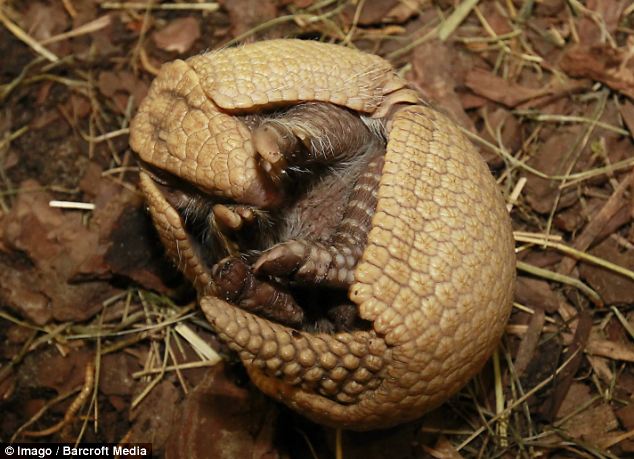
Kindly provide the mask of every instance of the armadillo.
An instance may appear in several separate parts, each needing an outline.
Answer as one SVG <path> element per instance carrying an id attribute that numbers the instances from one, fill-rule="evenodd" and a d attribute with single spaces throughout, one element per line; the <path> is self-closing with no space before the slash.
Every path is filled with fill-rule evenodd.
<path id="1" fill-rule="evenodd" d="M 164 64 L 131 124 L 130 144 L 142 163 L 140 182 L 153 220 L 168 253 L 197 288 L 203 312 L 218 335 L 238 354 L 253 382 L 262 391 L 317 423 L 355 430 L 382 428 L 413 420 L 447 400 L 481 369 L 501 338 L 511 307 L 515 275 L 514 242 L 502 193 L 477 151 L 449 118 L 423 101 L 383 58 L 337 45 L 291 39 L 258 42 Z M 329 327 L 304 327 L 304 300 L 313 292 L 335 309 L 341 305 L 352 309 L 357 320 Z M 329 291 L 343 292 L 334 301 L 327 300 Z M 310 294 L 295 295 L 295 285 Z M 291 193 L 285 181 L 296 182 Z"/>

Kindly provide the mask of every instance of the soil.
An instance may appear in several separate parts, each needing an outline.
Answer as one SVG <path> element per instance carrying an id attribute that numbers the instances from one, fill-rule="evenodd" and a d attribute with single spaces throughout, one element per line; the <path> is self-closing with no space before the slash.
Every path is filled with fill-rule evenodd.
<path id="1" fill-rule="evenodd" d="M 0 441 L 151 443 L 154 456 L 240 458 L 362 458 L 625 457 L 634 454 L 634 85 L 634 6 L 627 0 L 458 1 L 398 0 L 233 0 L 181 3 L 179 11 L 166 8 L 171 2 L 119 3 L 90 0 L 8 1 L 0 2 L 0 415 Z M 255 390 L 237 360 L 216 337 L 195 304 L 195 293 L 167 259 L 137 190 L 137 163 L 128 145 L 128 124 L 161 64 L 232 44 L 277 37 L 297 37 L 345 43 L 387 58 L 423 95 L 467 130 L 497 179 L 513 218 L 518 258 L 518 276 L 514 311 L 497 354 L 475 379 L 455 397 L 420 420 L 388 430 L 368 433 L 339 432 L 311 423 Z M 50 205 L 54 200 L 92 205 L 84 210 Z"/>

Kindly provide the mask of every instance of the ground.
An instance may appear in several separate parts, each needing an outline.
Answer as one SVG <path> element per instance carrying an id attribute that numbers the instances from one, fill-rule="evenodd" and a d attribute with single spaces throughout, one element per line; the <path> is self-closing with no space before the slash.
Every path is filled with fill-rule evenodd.
<path id="1" fill-rule="evenodd" d="M 625 0 L 435 0 L 243 0 L 123 3 L 94 0 L 4 1 L 0 1 L 0 411 L 0 441 L 151 442 L 155 456 L 208 457 L 357 458 L 624 457 L 634 453 L 634 322 L 634 4 Z M 162 63 L 231 44 L 276 37 L 301 37 L 341 43 L 384 56 L 430 101 L 462 125 L 488 163 L 505 196 L 513 219 L 518 259 L 518 279 L 513 313 L 500 348 L 486 367 L 461 393 L 422 420 L 375 433 L 340 433 L 312 424 L 269 400 L 252 387 L 241 368 L 214 335 L 196 306 L 194 292 L 165 258 L 137 190 L 137 165 L 128 145 L 128 124 Z M 54 200 L 88 204 L 84 210 L 50 203 Z"/>

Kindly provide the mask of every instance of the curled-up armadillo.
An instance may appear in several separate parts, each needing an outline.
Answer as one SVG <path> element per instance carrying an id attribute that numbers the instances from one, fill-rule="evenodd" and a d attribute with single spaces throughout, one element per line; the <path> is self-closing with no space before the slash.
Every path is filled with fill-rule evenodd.
<path id="1" fill-rule="evenodd" d="M 131 144 L 144 166 L 139 180 L 155 224 L 169 254 L 199 290 L 201 308 L 217 333 L 240 357 L 254 383 L 266 393 L 308 417 L 324 424 L 360 430 L 391 426 L 415 418 L 446 400 L 480 369 L 498 343 L 509 313 L 514 282 L 515 260 L 510 222 L 500 193 L 484 162 L 453 123 L 420 100 L 381 58 L 339 46 L 298 40 L 272 40 L 214 52 L 164 65 L 131 125 Z"/>

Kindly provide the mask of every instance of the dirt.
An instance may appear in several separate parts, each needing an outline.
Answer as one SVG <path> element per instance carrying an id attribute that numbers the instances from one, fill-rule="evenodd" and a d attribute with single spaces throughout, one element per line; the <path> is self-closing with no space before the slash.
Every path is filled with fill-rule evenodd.
<path id="1" fill-rule="evenodd" d="M 344 458 L 577 457 L 626 457 L 634 452 L 634 141 L 634 8 L 629 1 L 481 1 L 450 28 L 455 8 L 471 2 L 414 0 L 402 1 L 224 0 L 218 3 L 188 3 L 183 11 L 160 9 L 165 2 L 147 2 L 158 8 L 107 7 L 104 1 L 0 2 L 0 414 L 0 441 L 151 442 L 156 457 L 290 458 L 333 457 L 339 447 Z M 386 57 L 426 98 L 471 133 L 511 207 L 519 263 L 515 308 L 499 351 L 499 372 L 491 361 L 463 391 L 421 420 L 381 432 L 341 434 L 311 423 L 260 394 L 250 383 L 236 359 L 218 340 L 197 308 L 193 290 L 165 257 L 137 187 L 137 166 L 126 137 L 129 122 L 161 64 L 239 42 L 278 37 L 298 37 L 343 42 Z M 92 211 L 51 207 L 52 200 L 94 204 Z M 225 362 L 214 364 L 213 353 L 219 353 Z"/>

